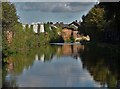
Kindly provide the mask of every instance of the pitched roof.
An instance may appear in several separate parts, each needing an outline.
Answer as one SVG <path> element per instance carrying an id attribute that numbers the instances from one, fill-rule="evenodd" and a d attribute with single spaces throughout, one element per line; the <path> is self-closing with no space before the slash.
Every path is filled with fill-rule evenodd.
<path id="1" fill-rule="evenodd" d="M 80 26 L 80 22 L 73 21 L 73 22 L 68 25 L 71 25 L 73 24 L 78 27 Z"/>

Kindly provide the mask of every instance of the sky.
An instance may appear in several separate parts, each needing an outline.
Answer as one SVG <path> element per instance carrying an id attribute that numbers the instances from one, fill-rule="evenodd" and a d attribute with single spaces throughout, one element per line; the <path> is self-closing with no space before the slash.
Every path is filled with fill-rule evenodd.
<path id="1" fill-rule="evenodd" d="M 80 21 L 82 16 L 87 14 L 92 7 L 97 3 L 95 2 L 14 2 L 14 3 L 16 7 L 17 13 L 19 17 L 20 22 L 25 23 L 23 24 L 27 23 L 32 24 L 30 23 L 42 22 L 46 22 L 50 21 L 55 22 L 60 22 L 69 23 L 75 20 L 76 20 Z"/>

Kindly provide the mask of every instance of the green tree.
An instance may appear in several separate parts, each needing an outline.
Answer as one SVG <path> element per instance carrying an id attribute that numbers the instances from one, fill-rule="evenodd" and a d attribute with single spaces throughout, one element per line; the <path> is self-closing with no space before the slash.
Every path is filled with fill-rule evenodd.
<path id="1" fill-rule="evenodd" d="M 81 23 L 82 27 L 82 29 L 85 31 L 81 31 L 84 33 L 82 34 L 89 35 L 90 35 L 92 41 L 93 40 L 100 40 L 99 36 L 100 37 L 101 37 L 101 33 L 104 29 L 104 25 L 106 21 L 105 18 L 104 14 L 105 16 L 105 12 L 104 8 L 101 8 L 97 6 L 96 6 L 92 8 L 87 15 L 82 17 L 83 22 Z"/>
<path id="2" fill-rule="evenodd" d="M 105 20 L 106 18 L 105 32 L 104 31 L 105 35 L 105 39 L 106 37 L 105 41 L 115 43 L 117 42 L 118 44 L 120 41 L 120 29 L 119 31 L 120 25 L 120 9 L 119 11 L 120 5 L 119 6 L 120 2 L 116 2 L 112 3 L 114 2 L 108 3 L 102 2 L 104 3 L 100 3 L 100 6 L 103 6 L 105 9 Z"/>
<path id="3" fill-rule="evenodd" d="M 3 50 L 3 54 L 6 55 L 10 53 L 8 52 L 10 48 L 9 44 L 8 43 L 6 37 L 7 39 L 6 31 L 12 31 L 13 33 L 13 30 L 15 27 L 19 22 L 18 21 L 18 17 L 16 13 L 16 10 L 14 4 L 13 4 L 9 2 L 2 2 L 2 40 Z"/>
<path id="4" fill-rule="evenodd" d="M 81 33 L 83 33 L 85 35 L 90 35 L 91 39 L 91 40 L 98 41 L 113 42 L 119 42 L 120 40 L 120 29 L 119 31 L 120 25 L 120 9 L 119 11 L 120 6 L 119 4 L 120 2 L 113 2 L 115 3 L 111 2 L 112 3 L 101 2 L 103 3 L 99 3 L 99 4 L 94 6 L 88 13 L 87 15 L 82 17 L 83 22 L 81 24 Z"/>
<path id="5" fill-rule="evenodd" d="M 18 23 L 18 17 L 16 13 L 16 10 L 14 4 L 13 4 L 9 2 L 2 2 L 2 24 L 3 30 L 12 30 L 14 26 Z"/>

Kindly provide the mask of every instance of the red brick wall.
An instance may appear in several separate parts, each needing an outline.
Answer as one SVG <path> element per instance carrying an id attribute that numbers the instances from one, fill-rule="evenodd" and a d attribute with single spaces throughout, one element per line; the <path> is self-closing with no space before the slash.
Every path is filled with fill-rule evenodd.
<path id="1" fill-rule="evenodd" d="M 65 41 L 69 39 L 70 39 L 70 38 L 72 34 L 72 30 L 70 29 L 64 28 L 62 31 L 62 37 L 64 40 Z"/>

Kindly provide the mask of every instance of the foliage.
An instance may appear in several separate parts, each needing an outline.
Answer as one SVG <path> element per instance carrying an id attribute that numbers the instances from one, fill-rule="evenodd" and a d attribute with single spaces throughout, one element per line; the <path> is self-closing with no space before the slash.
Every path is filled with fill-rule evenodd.
<path id="1" fill-rule="evenodd" d="M 59 27 L 57 28 L 53 28 L 52 26 L 52 31 L 50 31 L 49 35 L 50 33 L 50 42 L 54 43 L 58 43 L 61 42 L 59 43 L 64 42 L 62 37 L 59 35 L 58 36 L 58 32 L 61 32 L 62 30 L 63 29 Z"/>
<path id="2" fill-rule="evenodd" d="M 6 37 L 7 39 L 6 31 L 12 31 L 13 33 L 13 29 L 16 27 L 14 26 L 18 24 L 18 17 L 16 13 L 16 8 L 15 10 L 14 4 L 7 2 L 2 2 L 2 44 L 3 48 L 2 46 L 3 53 L 4 55 L 3 56 L 7 55 L 11 53 L 9 44 L 8 43 Z"/>
<path id="3" fill-rule="evenodd" d="M 111 43 L 115 42 L 119 42 L 120 40 L 120 29 L 119 31 L 120 23 L 120 12 L 118 8 L 120 7 L 119 3 L 109 3 L 101 2 L 103 3 L 99 3 L 99 4 L 94 6 L 89 12 L 87 15 L 82 17 L 83 22 L 81 24 L 81 32 L 85 35 L 90 35 L 91 39 L 91 40 L 96 41 L 100 41 L 111 42 Z"/>
<path id="4" fill-rule="evenodd" d="M 102 30 L 103 26 L 105 22 L 104 17 L 105 12 L 103 8 L 101 8 L 95 7 L 91 9 L 84 19 L 84 20 L 86 27 L 90 27 L 97 28 L 101 30 Z"/>
<path id="5" fill-rule="evenodd" d="M 6 58 L 7 62 L 8 63 L 6 67 L 10 68 L 8 67 L 9 65 L 9 63 L 14 63 L 14 71 L 15 75 L 19 74 L 18 75 L 22 73 L 25 67 L 25 69 L 27 69 L 31 66 L 33 65 L 35 58 L 36 54 L 38 56 L 38 60 L 41 60 L 42 56 L 44 56 L 44 61 L 50 61 L 52 59 L 53 55 L 55 55 L 57 51 L 57 47 L 55 46 L 53 47 L 49 45 L 44 45 L 42 46 L 38 47 L 40 48 L 34 48 L 30 50 L 25 50 L 20 52 L 15 55 L 10 55 L 10 56 Z M 10 60 L 11 58 L 11 62 Z"/>
<path id="6" fill-rule="evenodd" d="M 0 2 L 0 52 L 2 49 L 2 21 L 1 23 L 2 17 L 2 11 L 1 7 L 2 9 L 2 4 Z"/>
<path id="7" fill-rule="evenodd" d="M 29 49 L 34 48 L 44 44 L 49 43 L 51 39 L 54 41 L 58 41 L 58 36 L 57 31 L 59 31 L 59 29 L 51 28 L 54 30 L 50 31 L 49 26 L 50 26 L 49 24 L 45 24 L 45 29 L 48 34 L 44 33 L 40 33 L 36 34 L 33 32 L 32 25 L 31 25 L 29 29 L 28 23 L 25 27 L 25 29 L 23 29 L 22 24 L 18 22 L 18 17 L 16 13 L 16 10 L 14 4 L 7 2 L 3 2 L 2 5 L 2 19 L 3 33 L 2 38 L 3 44 L 2 42 L 3 48 L 3 57 L 6 56 L 10 55 L 11 54 L 16 53 L 20 51 L 31 50 Z M 8 43 L 6 32 L 7 31 L 11 31 L 13 33 L 12 42 L 10 43 Z"/>
<path id="8" fill-rule="evenodd" d="M 95 40 L 99 40 L 99 35 L 100 37 L 102 30 L 103 32 L 103 29 L 105 22 L 104 16 L 105 14 L 104 8 L 100 8 L 96 6 L 95 7 L 91 9 L 87 15 L 82 17 L 83 21 L 82 24 L 84 27 L 85 32 L 82 34 L 89 34 L 92 40 L 94 39 Z"/>
<path id="9" fill-rule="evenodd" d="M 32 29 L 30 29 L 26 28 L 25 31 L 23 30 L 21 25 L 17 25 L 14 29 L 14 34 L 13 41 L 11 46 L 13 46 L 11 47 L 15 49 L 13 50 L 17 50 L 24 49 L 24 50 L 29 48 L 32 47 L 32 43 L 34 43 L 31 41 L 34 41 L 34 35 Z"/>
<path id="10" fill-rule="evenodd" d="M 117 85 L 117 83 L 116 83 L 120 74 L 119 75 L 119 71 L 120 67 L 118 62 L 119 58 L 120 49 L 119 45 L 112 45 L 108 44 L 110 45 L 103 43 L 97 43 L 99 44 L 91 45 L 86 45 L 84 50 L 85 51 L 81 52 L 80 56 L 83 64 L 84 66 L 89 72 L 93 77 L 95 81 L 100 82 L 100 83 L 103 87 L 106 83 L 108 86 L 109 87 L 116 87 Z"/>
<path id="11" fill-rule="evenodd" d="M 45 30 L 46 32 L 50 32 L 50 24 L 44 24 Z"/>
<path id="12" fill-rule="evenodd" d="M 3 30 L 12 30 L 12 29 L 14 26 L 15 25 L 18 23 L 18 17 L 16 13 L 16 10 L 14 4 L 7 2 L 2 2 L 2 24 Z"/>
<path id="13" fill-rule="evenodd" d="M 0 51 L 2 51 L 2 28 L 0 26 Z"/>

